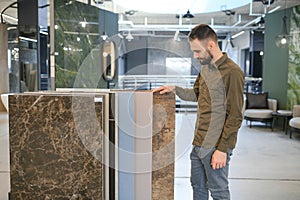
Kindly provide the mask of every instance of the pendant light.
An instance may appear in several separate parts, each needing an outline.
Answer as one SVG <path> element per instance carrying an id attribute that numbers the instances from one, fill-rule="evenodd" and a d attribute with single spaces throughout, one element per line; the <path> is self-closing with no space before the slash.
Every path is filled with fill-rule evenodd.
<path id="1" fill-rule="evenodd" d="M 104 41 L 108 40 L 109 37 L 108 36 L 105 30 L 106 28 L 106 20 L 105 22 L 106 18 L 105 20 L 106 12 L 105 14 L 106 11 L 103 10 L 104 15 L 103 19 L 105 19 L 103 20 L 104 24 L 104 30 L 101 36 L 102 40 Z"/>
<path id="2" fill-rule="evenodd" d="M 287 19 L 286 12 L 287 8 L 286 4 L 286 0 L 285 1 L 285 13 L 283 19 L 283 24 L 282 33 L 277 36 L 275 40 L 276 45 L 281 48 L 284 48 L 288 47 L 290 43 L 291 37 L 288 33 L 287 28 Z"/>
<path id="3" fill-rule="evenodd" d="M 104 31 L 101 36 L 102 40 L 104 41 L 108 39 L 108 36 L 105 31 Z"/>
<path id="4" fill-rule="evenodd" d="M 189 19 L 194 18 L 194 15 L 190 13 L 189 9 L 187 12 L 187 13 L 182 16 L 182 18 L 186 18 Z"/>

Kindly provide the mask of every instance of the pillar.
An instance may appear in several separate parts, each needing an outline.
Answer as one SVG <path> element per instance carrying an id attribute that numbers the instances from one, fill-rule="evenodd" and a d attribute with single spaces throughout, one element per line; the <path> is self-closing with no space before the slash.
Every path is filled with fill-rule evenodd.
<path id="1" fill-rule="evenodd" d="M 9 79 L 8 60 L 8 38 L 7 25 L 5 24 L 0 24 L 0 67 L 0 94 L 9 92 Z M 0 112 L 6 111 L 6 110 L 0 99 Z"/>

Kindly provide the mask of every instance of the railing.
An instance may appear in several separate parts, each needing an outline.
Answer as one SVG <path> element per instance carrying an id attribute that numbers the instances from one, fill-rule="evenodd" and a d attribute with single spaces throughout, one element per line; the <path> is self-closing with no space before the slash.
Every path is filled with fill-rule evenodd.
<path id="1" fill-rule="evenodd" d="M 188 88 L 193 87 L 194 82 L 196 78 L 196 76 L 183 76 L 163 75 L 126 75 L 124 76 L 119 76 L 118 86 L 119 87 L 117 88 L 139 90 L 137 89 L 146 90 L 153 89 L 160 86 L 165 85 L 175 85 Z"/>
<path id="2" fill-rule="evenodd" d="M 192 88 L 196 79 L 197 76 L 185 76 L 163 75 L 126 75 L 124 76 L 119 76 L 118 87 L 119 89 L 132 90 L 149 90 L 165 85 L 174 85 L 179 86 L 185 88 Z M 176 111 L 182 111 L 180 110 L 189 111 L 196 111 L 197 109 L 197 102 L 193 102 L 181 100 L 180 98 L 176 96 Z"/>

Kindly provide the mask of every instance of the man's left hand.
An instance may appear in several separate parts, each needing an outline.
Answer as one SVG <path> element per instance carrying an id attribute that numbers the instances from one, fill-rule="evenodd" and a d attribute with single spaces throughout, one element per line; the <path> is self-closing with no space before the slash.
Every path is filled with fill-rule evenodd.
<path id="1" fill-rule="evenodd" d="M 217 150 L 216 149 L 212 156 L 211 163 L 213 170 L 222 168 L 226 166 L 227 154 L 221 151 Z"/>

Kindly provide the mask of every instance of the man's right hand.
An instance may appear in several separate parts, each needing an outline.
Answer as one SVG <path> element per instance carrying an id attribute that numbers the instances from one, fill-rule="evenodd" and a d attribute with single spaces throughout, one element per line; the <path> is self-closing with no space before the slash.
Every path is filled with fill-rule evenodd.
<path id="1" fill-rule="evenodd" d="M 160 94 L 169 93 L 170 92 L 174 92 L 175 90 L 175 86 L 173 85 L 165 85 L 167 86 L 162 86 L 157 88 L 152 91 L 155 92 L 160 92 Z"/>

